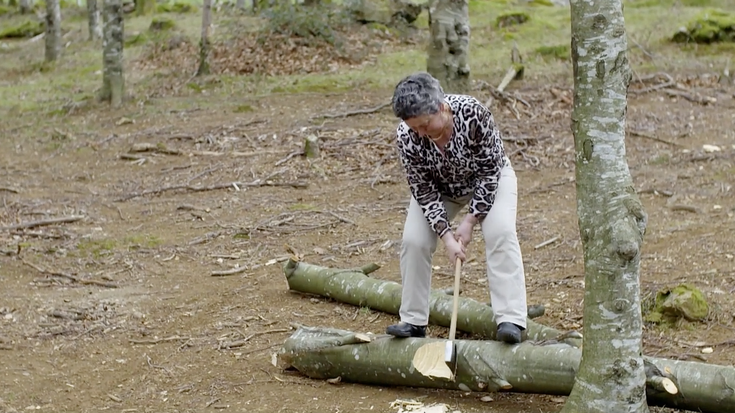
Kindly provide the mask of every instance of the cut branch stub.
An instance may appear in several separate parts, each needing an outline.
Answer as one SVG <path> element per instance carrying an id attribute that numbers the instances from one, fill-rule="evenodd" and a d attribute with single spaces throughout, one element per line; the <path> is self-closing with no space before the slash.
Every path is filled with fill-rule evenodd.
<path id="1" fill-rule="evenodd" d="M 319 141 L 318 136 L 313 134 L 308 136 L 304 139 L 304 153 L 307 158 L 319 158 L 320 154 Z"/>

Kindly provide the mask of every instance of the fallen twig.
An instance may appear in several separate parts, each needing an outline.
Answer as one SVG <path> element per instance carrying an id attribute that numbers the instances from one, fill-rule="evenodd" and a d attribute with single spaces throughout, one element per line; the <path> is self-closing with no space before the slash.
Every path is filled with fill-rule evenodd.
<path id="1" fill-rule="evenodd" d="M 0 187 L 0 192 L 4 191 L 14 193 L 16 194 L 19 193 L 19 190 L 15 189 L 16 188 L 6 187 Z"/>
<path id="2" fill-rule="evenodd" d="M 556 236 L 543 242 L 535 246 L 534 245 L 534 249 L 539 249 L 549 245 L 559 240 L 561 238 L 558 236 Z"/>
<path id="3" fill-rule="evenodd" d="M 23 264 L 24 264 L 34 269 L 43 274 L 58 277 L 65 278 L 77 283 L 85 285 L 95 285 L 103 287 L 112 288 L 118 288 L 119 286 L 114 283 L 103 281 L 84 279 L 74 276 L 73 275 L 55 271 L 51 271 L 24 260 L 21 260 Z"/>
<path id="4" fill-rule="evenodd" d="M 219 156 L 248 157 L 269 154 L 279 154 L 285 152 L 285 150 L 262 150 L 246 152 L 233 151 L 229 152 L 203 151 L 194 151 L 188 152 L 181 150 L 167 147 L 161 144 L 144 143 L 134 143 L 128 153 L 135 153 L 150 152 L 170 155 L 185 156 Z M 136 156 L 128 154 L 126 155 L 129 159 Z"/>
<path id="5" fill-rule="evenodd" d="M 202 192 L 230 188 L 238 190 L 242 187 L 257 187 L 268 186 L 275 187 L 280 186 L 298 188 L 307 188 L 308 184 L 304 182 L 272 182 L 272 181 L 256 179 L 255 181 L 249 182 L 230 182 L 205 186 L 194 186 L 186 184 L 181 184 L 146 190 L 136 193 L 132 193 L 116 199 L 117 203 L 140 197 L 150 195 L 157 195 L 166 192 L 180 190 L 184 190 L 192 192 Z"/>
<path id="6" fill-rule="evenodd" d="M 341 113 L 331 114 L 326 114 L 318 115 L 317 118 L 340 118 L 358 115 L 375 113 L 391 105 L 391 102 L 387 102 L 372 108 L 362 109 L 355 110 Z"/>
<path id="7" fill-rule="evenodd" d="M 79 221 L 85 218 L 85 216 L 77 215 L 64 217 L 54 218 L 44 220 L 32 221 L 8 226 L 0 227 L 0 230 L 10 230 L 25 229 L 34 228 L 42 226 L 46 226 L 63 223 L 71 223 Z"/>
<path id="8" fill-rule="evenodd" d="M 290 329 L 284 328 L 278 329 L 272 329 L 254 333 L 248 336 L 241 340 L 234 341 L 227 343 L 221 343 L 220 348 L 226 349 L 240 347 L 246 344 L 248 341 L 257 336 L 268 334 L 277 333 L 281 333 L 290 331 Z"/>
<path id="9" fill-rule="evenodd" d="M 186 340 L 190 340 L 190 337 L 174 336 L 164 338 L 143 340 L 129 339 L 130 344 L 143 345 L 154 345 L 160 343 L 173 341 Z"/>
<path id="10" fill-rule="evenodd" d="M 678 146 L 680 147 L 683 146 L 677 143 L 660 138 L 642 131 L 636 130 L 628 130 L 627 132 L 632 136 L 636 136 L 663 143 L 673 146 Z"/>
<path id="11" fill-rule="evenodd" d="M 692 102 L 704 105 L 716 103 L 717 99 L 712 97 L 706 96 L 702 97 L 693 95 L 679 90 L 669 89 L 667 88 L 662 90 L 668 95 L 672 97 L 681 97 Z"/>
<path id="12" fill-rule="evenodd" d="M 292 152 L 285 157 L 275 163 L 275 166 L 279 166 L 284 163 L 285 163 L 291 159 L 296 156 L 303 155 L 305 154 L 303 150 L 300 150 Z"/>
<path id="13" fill-rule="evenodd" d="M 210 275 L 213 276 L 227 276 L 239 274 L 244 272 L 248 270 L 250 268 L 246 266 L 241 266 L 243 267 L 236 267 L 231 269 L 225 270 L 216 270 L 211 272 Z"/>

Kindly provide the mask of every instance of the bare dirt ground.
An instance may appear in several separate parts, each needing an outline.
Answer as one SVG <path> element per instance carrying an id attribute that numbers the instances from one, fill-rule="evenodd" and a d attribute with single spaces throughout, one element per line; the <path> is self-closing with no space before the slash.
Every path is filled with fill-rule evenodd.
<path id="1" fill-rule="evenodd" d="M 0 274 L 0 411 L 115 412 L 331 412 L 354 411 L 394 412 L 389 403 L 399 398 L 444 403 L 459 411 L 550 412 L 560 409 L 565 398 L 540 395 L 496 394 L 486 403 L 477 394 L 314 381 L 271 365 L 271 357 L 292 331 L 291 323 L 380 332 L 398 317 L 288 291 L 281 265 L 287 245 L 304 254 L 308 263 L 344 268 L 374 262 L 383 267 L 371 276 L 400 282 L 397 250 L 409 194 L 391 139 L 396 122 L 388 110 L 341 118 L 319 117 L 382 104 L 391 90 L 375 93 L 279 95 L 255 99 L 160 98 L 151 103 L 157 108 L 184 108 L 154 111 L 132 105 L 119 110 L 97 107 L 56 121 L 13 119 L 3 126 L 4 149 L 1 153 Z M 733 331 L 735 276 L 733 269 L 735 210 L 733 183 L 735 144 L 735 90 L 700 76 L 678 78 L 694 93 L 718 99 L 705 104 L 659 92 L 631 94 L 628 115 L 627 161 L 649 217 L 642 264 L 642 291 L 647 298 L 661 288 L 689 281 L 704 291 L 713 307 L 708 321 L 663 329 L 646 325 L 645 354 L 730 365 L 734 363 Z M 536 85 L 526 82 L 513 89 L 531 105 L 515 118 L 505 105 L 492 107 L 519 177 L 519 231 L 527 272 L 529 304 L 545 304 L 546 314 L 536 321 L 565 330 L 582 327 L 583 265 L 576 218 L 573 139 L 569 127 L 571 91 L 568 85 Z M 475 242 L 463 274 L 464 296 L 488 301 L 480 242 Z M 319 134 L 322 142 L 322 159 L 310 160 L 298 155 L 304 135 Z M 439 248 L 433 288 L 450 287 L 452 269 Z M 72 222 L 22 228 L 14 225 L 60 217 L 82 217 Z M 210 274 L 238 266 L 248 269 L 235 275 L 215 277 Z M 220 342 L 249 338 L 240 348 L 220 349 Z M 131 147 L 150 144 L 152 151 L 132 152 Z M 446 335 L 446 328 L 431 327 L 431 336 Z M 705 152 L 702 145 L 716 145 L 720 151 Z M 486 100 L 489 93 L 477 88 L 474 94 Z M 253 111 L 235 110 L 245 101 Z M 713 354 L 701 354 L 704 346 L 713 346 Z"/>

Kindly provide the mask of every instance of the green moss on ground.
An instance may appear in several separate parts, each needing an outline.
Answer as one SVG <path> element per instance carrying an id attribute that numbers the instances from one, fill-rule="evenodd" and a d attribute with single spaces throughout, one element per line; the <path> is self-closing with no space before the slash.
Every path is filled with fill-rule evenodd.
<path id="1" fill-rule="evenodd" d="M 4 29 L 0 30 L 0 39 L 17 38 L 24 38 L 36 36 L 44 32 L 44 28 L 40 21 L 27 19 L 19 23 L 10 26 Z"/>
<path id="2" fill-rule="evenodd" d="M 709 314 L 709 305 L 703 293 L 697 288 L 690 284 L 681 284 L 673 288 L 664 289 L 657 292 L 654 304 L 652 308 L 645 317 L 646 321 L 658 324 L 672 324 L 682 319 L 689 321 L 703 321 Z"/>
<path id="3" fill-rule="evenodd" d="M 519 11 L 514 11 L 512 12 L 504 13 L 499 15 L 496 19 L 496 24 L 499 28 L 523 24 L 524 23 L 530 20 L 530 16 L 528 13 Z"/>
<path id="4" fill-rule="evenodd" d="M 698 43 L 707 44 L 719 42 L 735 42 L 735 14 L 713 9 L 704 11 L 694 19 L 684 28 L 682 28 L 673 35 L 672 40 L 678 43 L 687 43 L 691 42 Z"/>

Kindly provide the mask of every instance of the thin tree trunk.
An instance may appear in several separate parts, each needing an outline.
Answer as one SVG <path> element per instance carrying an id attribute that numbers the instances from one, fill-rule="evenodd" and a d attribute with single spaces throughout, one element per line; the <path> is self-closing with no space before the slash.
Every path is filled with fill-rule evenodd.
<path id="1" fill-rule="evenodd" d="M 145 15 L 149 15 L 154 13 L 156 8 L 156 0 L 136 0 L 135 9 L 136 15 L 140 16 Z"/>
<path id="2" fill-rule="evenodd" d="M 647 216 L 634 190 L 625 152 L 626 95 L 631 73 L 627 57 L 627 43 L 621 0 L 571 0 L 572 51 L 575 89 L 572 123 L 576 152 L 577 210 L 585 264 L 584 330 L 582 362 L 571 394 L 561 412 L 608 413 L 642 413 L 648 411 L 645 389 L 645 368 L 642 356 L 642 323 L 640 289 L 640 253 L 646 226 Z"/>
<path id="3" fill-rule="evenodd" d="M 33 4 L 32 0 L 20 0 L 19 5 L 19 10 L 21 14 L 26 14 L 31 13 L 33 8 Z M 9 5 L 13 6 L 13 3 Z"/>
<path id="4" fill-rule="evenodd" d="M 104 9 L 103 66 L 103 85 L 101 93 L 101 100 L 110 102 L 115 107 L 121 105 L 123 100 L 124 92 L 123 55 L 124 21 L 122 4 L 122 0 L 104 0 Z"/>
<path id="5" fill-rule="evenodd" d="M 321 380 L 339 378 L 343 381 L 384 386 L 400 386 L 451 389 L 478 392 L 509 392 L 560 395 L 569 395 L 574 386 L 583 351 L 563 343 L 538 343 L 526 342 L 512 346 L 496 341 L 456 340 L 457 366 L 454 381 L 427 377 L 419 373 L 412 365 L 413 356 L 419 347 L 440 340 L 415 338 L 397 339 L 382 335 L 376 336 L 329 328 L 315 328 L 302 326 L 286 340 L 279 354 L 281 361 L 308 377 Z M 735 396 L 732 387 L 735 382 L 735 367 L 646 357 L 641 359 L 645 366 L 643 381 L 649 404 L 708 413 L 732 413 L 735 409 Z M 609 410 L 610 413 L 616 413 L 620 410 Z"/>
<path id="6" fill-rule="evenodd" d="M 54 61 L 58 59 L 61 48 L 61 17 L 59 0 L 46 0 L 46 15 L 45 20 L 46 24 L 45 47 L 45 61 Z"/>
<path id="7" fill-rule="evenodd" d="M 98 6 L 97 0 L 87 0 L 88 24 L 89 40 L 94 41 L 98 40 L 102 38 L 102 28 L 100 24 L 100 10 Z"/>
<path id="8" fill-rule="evenodd" d="M 203 0 L 202 19 L 200 46 L 199 66 L 195 76 L 209 75 L 210 71 L 208 60 L 211 46 L 209 39 L 209 30 L 211 23 L 211 0 Z"/>
<path id="9" fill-rule="evenodd" d="M 324 296 L 352 305 L 361 306 L 396 315 L 399 311 L 401 298 L 401 287 L 399 283 L 369 277 L 365 275 L 380 268 L 374 264 L 362 269 L 333 269 L 290 260 L 284 264 L 284 271 L 289 288 L 296 291 Z M 495 339 L 496 329 L 492 307 L 469 298 L 459 297 L 459 315 L 457 322 L 457 330 L 477 334 L 487 339 Z M 526 339 L 535 341 L 558 339 L 575 346 L 582 345 L 577 332 L 565 333 L 529 319 L 527 322 Z M 429 302 L 430 311 L 429 323 L 446 327 L 450 326 L 453 298 L 440 291 L 431 291 Z"/>
<path id="10" fill-rule="evenodd" d="M 428 49 L 427 71 L 440 81 L 446 93 L 466 93 L 470 90 L 469 45 L 470 28 L 469 23 L 468 0 L 434 0 L 429 9 L 430 41 Z"/>

